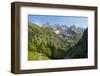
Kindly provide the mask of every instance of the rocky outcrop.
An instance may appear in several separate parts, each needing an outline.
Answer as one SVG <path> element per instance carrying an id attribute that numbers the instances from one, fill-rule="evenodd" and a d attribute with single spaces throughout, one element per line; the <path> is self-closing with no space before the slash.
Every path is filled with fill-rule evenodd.
<path id="1" fill-rule="evenodd" d="M 82 37 L 76 45 L 67 51 L 65 58 L 66 59 L 71 59 L 72 57 L 72 59 L 76 58 L 74 59 L 79 58 L 87 58 L 88 56 L 88 30 L 87 28 L 84 32 Z"/>

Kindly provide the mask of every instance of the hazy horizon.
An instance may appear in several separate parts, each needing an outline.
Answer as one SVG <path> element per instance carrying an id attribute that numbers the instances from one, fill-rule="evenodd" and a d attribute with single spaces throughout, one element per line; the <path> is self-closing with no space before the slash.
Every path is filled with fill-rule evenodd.
<path id="1" fill-rule="evenodd" d="M 40 26 L 42 26 L 44 24 L 48 22 L 49 24 L 53 25 L 57 24 L 61 25 L 65 25 L 69 27 L 73 25 L 77 26 L 75 27 L 87 28 L 88 26 L 88 17 L 82 17 L 68 16 L 53 16 L 39 15 L 29 15 L 28 17 L 28 21 L 36 24 Z"/>

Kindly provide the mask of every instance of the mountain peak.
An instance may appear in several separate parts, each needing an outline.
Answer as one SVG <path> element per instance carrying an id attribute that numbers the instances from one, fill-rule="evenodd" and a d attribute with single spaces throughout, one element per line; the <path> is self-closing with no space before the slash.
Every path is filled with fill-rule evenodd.
<path id="1" fill-rule="evenodd" d="M 42 27 L 45 27 L 43 28 L 50 26 L 49 22 L 45 22 L 47 23 L 44 23 Z"/>

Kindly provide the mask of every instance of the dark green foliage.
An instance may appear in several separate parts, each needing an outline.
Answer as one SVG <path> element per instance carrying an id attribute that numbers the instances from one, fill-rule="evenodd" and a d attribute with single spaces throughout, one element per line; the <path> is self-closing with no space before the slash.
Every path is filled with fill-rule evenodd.
<path id="1" fill-rule="evenodd" d="M 87 58 L 88 56 L 88 30 L 87 28 L 84 32 L 83 36 L 82 37 L 76 45 L 70 49 L 68 49 L 70 50 L 66 52 L 66 54 L 65 58 L 69 58 L 67 59 L 72 58 Z"/>

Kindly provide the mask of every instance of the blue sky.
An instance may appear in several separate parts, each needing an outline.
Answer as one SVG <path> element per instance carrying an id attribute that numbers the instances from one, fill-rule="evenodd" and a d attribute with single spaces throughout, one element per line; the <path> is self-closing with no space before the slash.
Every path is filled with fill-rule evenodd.
<path id="1" fill-rule="evenodd" d="M 29 15 L 28 17 L 28 21 L 32 22 L 40 26 L 41 26 L 45 23 L 49 22 L 49 24 L 53 25 L 54 24 L 65 25 L 69 26 L 76 25 L 77 27 L 81 27 L 84 28 L 88 27 L 88 18 L 87 17 L 83 17 L 71 16 L 52 16 L 38 15 Z"/>

